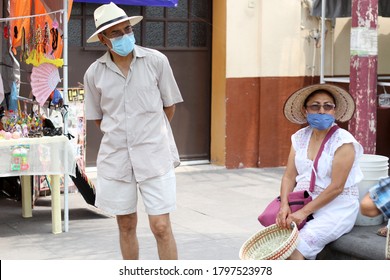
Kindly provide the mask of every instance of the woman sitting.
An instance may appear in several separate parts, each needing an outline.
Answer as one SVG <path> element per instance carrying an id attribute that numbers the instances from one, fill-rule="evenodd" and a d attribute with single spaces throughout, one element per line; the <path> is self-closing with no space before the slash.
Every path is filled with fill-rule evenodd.
<path id="1" fill-rule="evenodd" d="M 280 226 L 286 228 L 293 222 L 299 224 L 310 216 L 312 217 L 299 232 L 300 240 L 296 250 L 292 254 L 289 259 L 315 259 L 318 253 L 329 243 L 337 239 L 344 234 L 348 233 L 353 227 L 359 211 L 359 197 L 357 185 L 363 178 L 358 162 L 363 153 L 363 148 L 347 130 L 340 128 L 335 131 L 326 143 L 319 159 L 317 169 L 315 173 L 315 186 L 311 195 L 313 200 L 298 211 L 292 213 L 287 200 L 288 194 L 293 191 L 309 190 L 313 166 L 313 162 L 316 157 L 323 140 L 332 126 L 336 125 L 335 121 L 346 122 L 352 118 L 355 108 L 355 102 L 349 93 L 341 88 L 328 84 L 317 84 L 298 90 L 289 97 L 284 106 L 284 113 L 286 118 L 293 123 L 298 124 L 308 123 L 309 125 L 297 131 L 291 138 L 292 144 L 285 172 L 282 178 L 280 195 L 281 199 L 281 207 L 275 222 Z"/>

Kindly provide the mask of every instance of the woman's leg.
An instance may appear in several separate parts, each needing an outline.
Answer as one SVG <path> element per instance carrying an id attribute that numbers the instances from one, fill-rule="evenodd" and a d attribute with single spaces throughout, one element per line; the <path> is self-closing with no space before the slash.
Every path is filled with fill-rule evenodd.
<path id="1" fill-rule="evenodd" d="M 294 250 L 292 254 L 286 259 L 290 260 L 305 260 L 304 256 L 297 250 Z"/>

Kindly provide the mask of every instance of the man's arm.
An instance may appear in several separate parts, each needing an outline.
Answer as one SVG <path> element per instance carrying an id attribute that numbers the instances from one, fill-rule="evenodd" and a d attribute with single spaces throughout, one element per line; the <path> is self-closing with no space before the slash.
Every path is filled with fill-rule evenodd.
<path id="1" fill-rule="evenodd" d="M 100 130 L 100 125 L 102 120 L 95 120 L 95 123 Z"/>
<path id="2" fill-rule="evenodd" d="M 175 111 L 176 104 L 175 106 L 175 104 L 173 105 L 168 107 L 164 107 L 163 109 L 169 121 L 171 121 L 174 115 Z"/>

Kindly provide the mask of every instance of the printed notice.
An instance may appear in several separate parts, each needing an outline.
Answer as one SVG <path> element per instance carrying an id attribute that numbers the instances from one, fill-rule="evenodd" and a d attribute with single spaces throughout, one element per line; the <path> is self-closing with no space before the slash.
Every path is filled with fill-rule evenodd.
<path id="1" fill-rule="evenodd" d="M 377 29 L 371 29 L 363 27 L 351 28 L 351 55 L 364 56 L 376 56 L 378 53 L 378 38 Z"/>

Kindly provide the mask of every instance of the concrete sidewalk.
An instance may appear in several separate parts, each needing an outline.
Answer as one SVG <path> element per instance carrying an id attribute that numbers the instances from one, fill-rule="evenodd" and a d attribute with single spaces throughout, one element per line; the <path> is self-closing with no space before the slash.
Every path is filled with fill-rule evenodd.
<path id="1" fill-rule="evenodd" d="M 250 236 L 263 227 L 257 222 L 257 216 L 267 203 L 279 193 L 279 183 L 285 168 L 266 168 L 228 169 L 211 165 L 196 165 L 194 166 L 181 166 L 176 169 L 177 179 L 177 210 L 171 214 L 171 218 L 179 254 L 179 259 L 190 260 L 237 260 L 240 247 Z M 93 260 L 120 260 L 121 256 L 119 247 L 118 232 L 115 218 L 104 213 L 86 203 L 79 193 L 70 193 L 69 198 L 69 232 L 55 235 L 51 233 L 51 216 L 50 197 L 39 197 L 33 210 L 33 218 L 24 219 L 21 215 L 21 202 L 0 198 L 0 259 L 7 260 L 35 259 L 40 260 L 58 259 Z M 158 259 L 155 241 L 149 228 L 147 216 L 144 211 L 142 201 L 139 201 L 139 220 L 138 233 L 140 249 L 140 259 L 149 260 L 154 260 Z M 88 173 L 89 177 L 94 181 L 95 173 Z"/>

